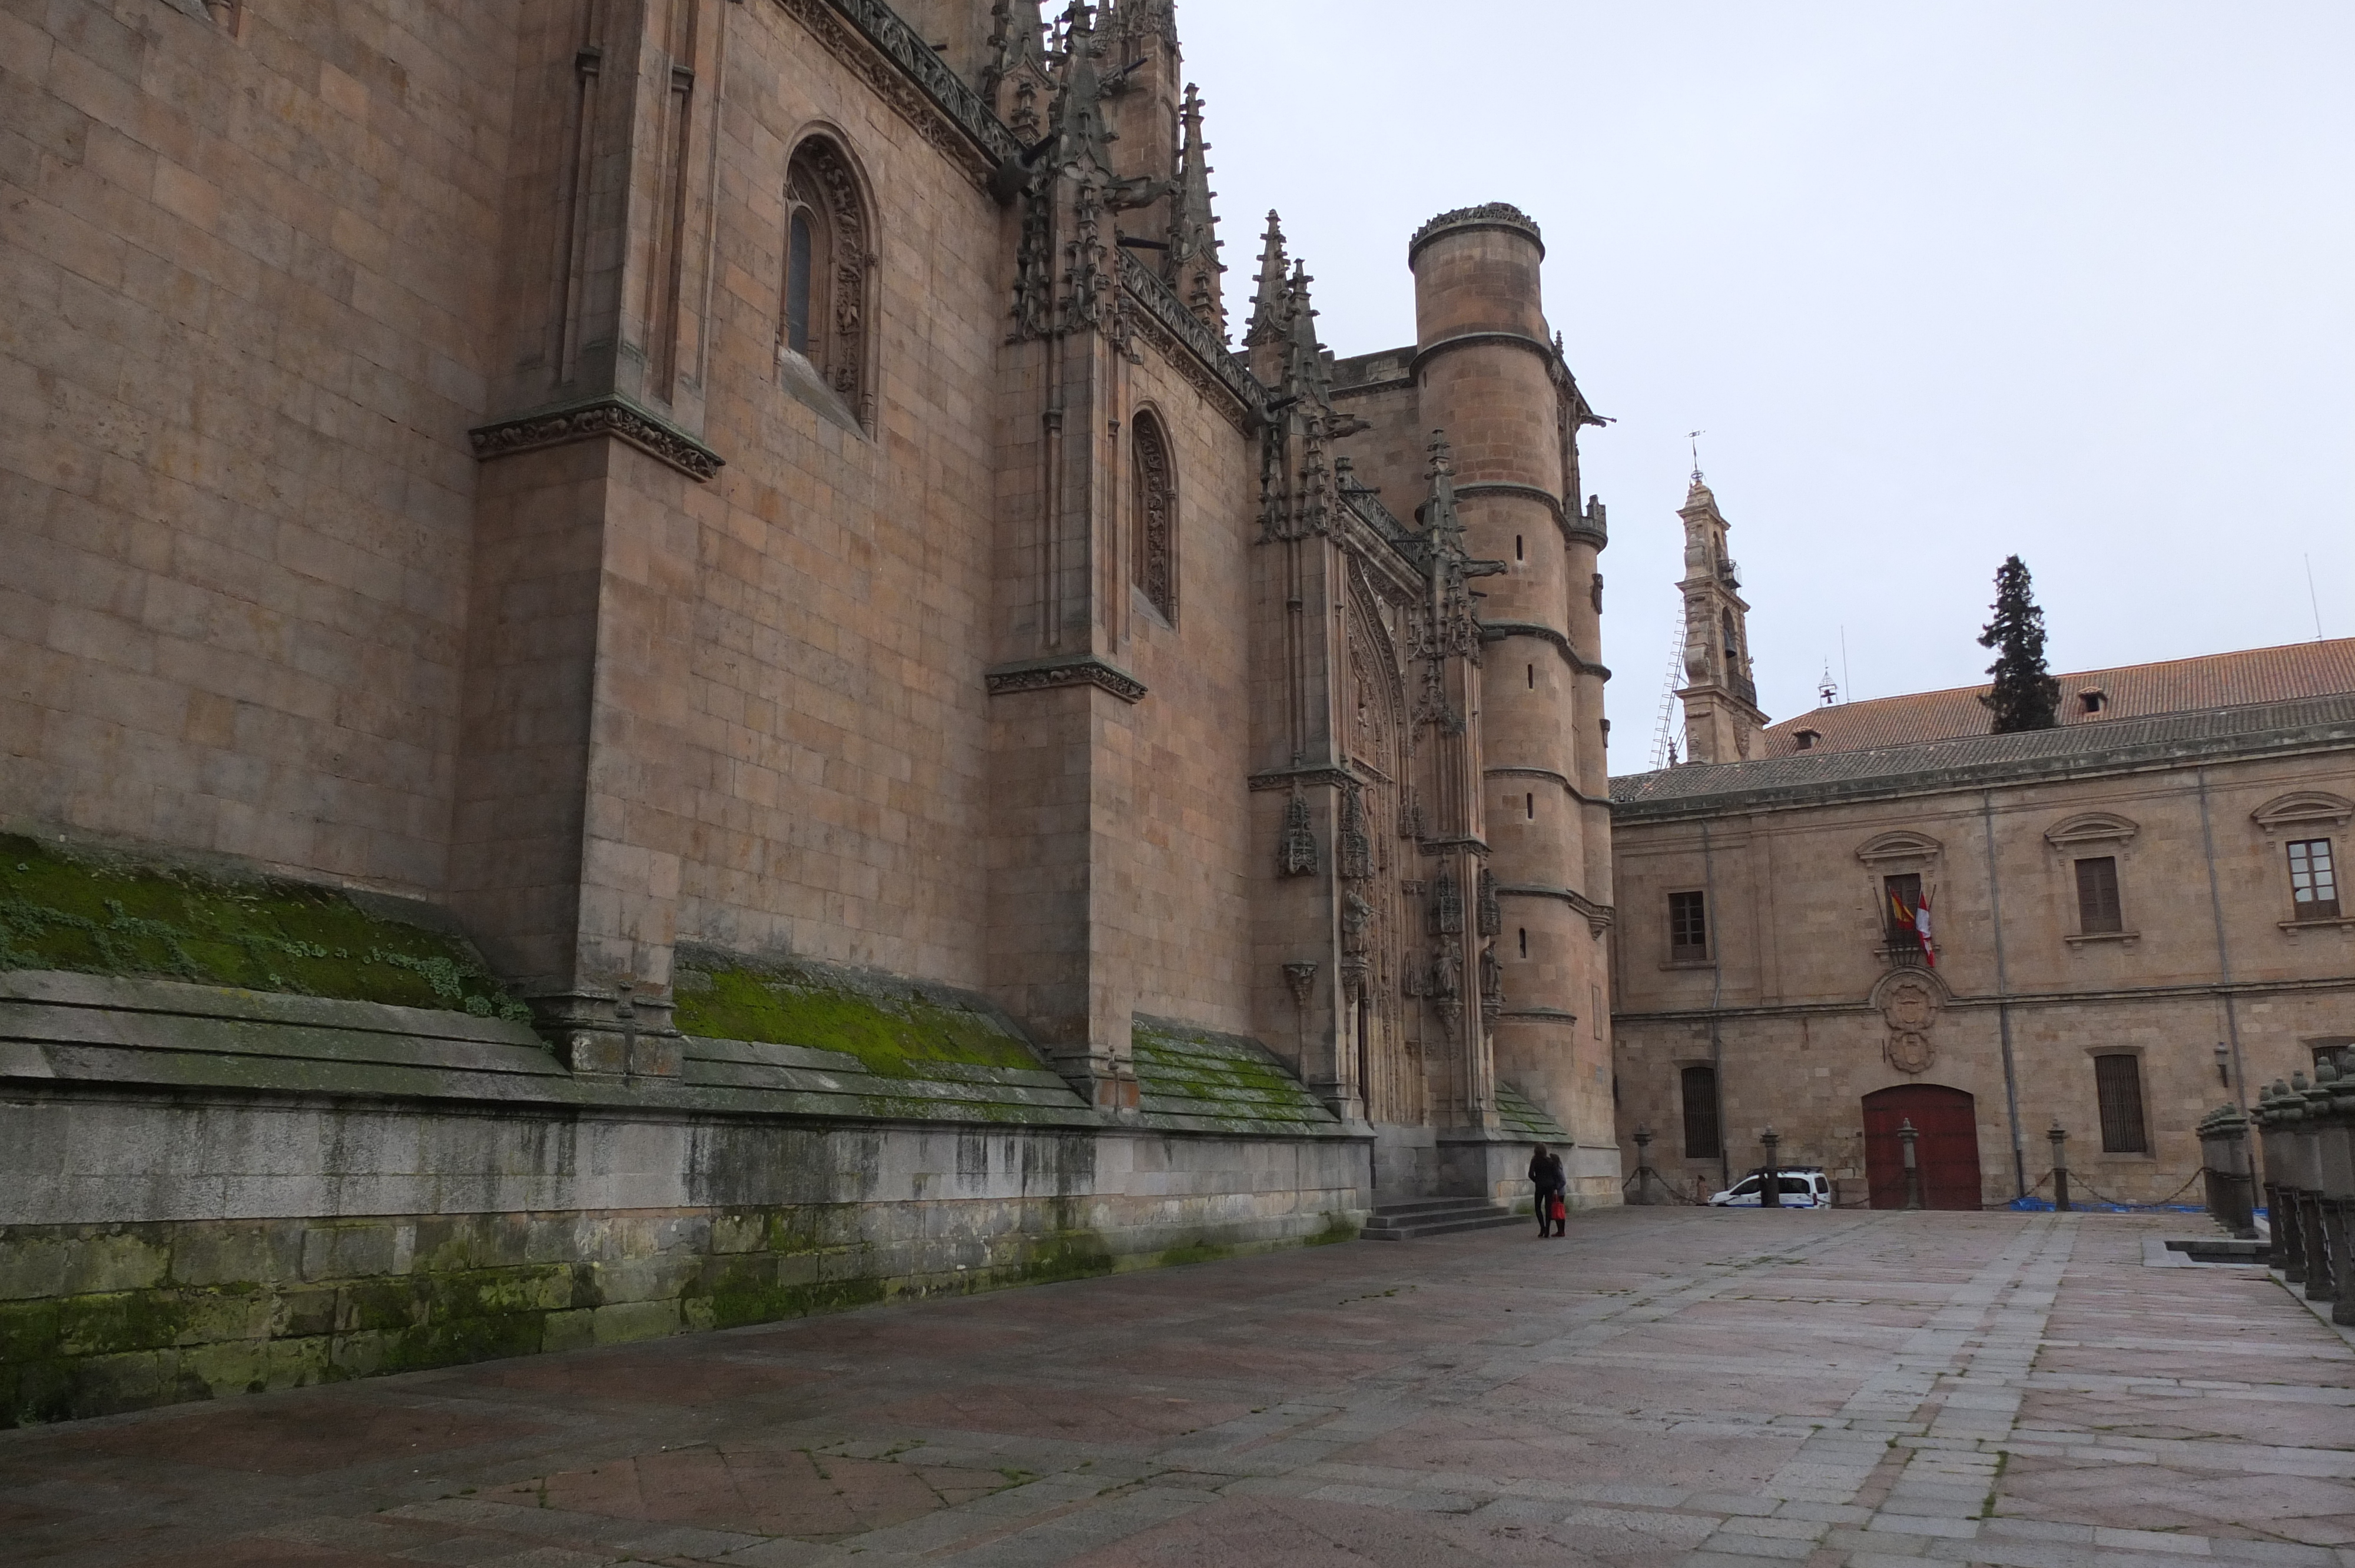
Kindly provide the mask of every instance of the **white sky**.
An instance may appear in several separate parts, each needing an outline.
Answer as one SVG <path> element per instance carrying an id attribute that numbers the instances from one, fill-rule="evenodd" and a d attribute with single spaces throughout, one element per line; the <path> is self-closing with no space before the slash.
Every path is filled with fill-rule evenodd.
<path id="1" fill-rule="evenodd" d="M 1762 705 L 1777 719 L 1811 705 L 1825 662 L 1854 698 L 1977 683 L 1992 656 L 1976 645 L 2002 556 L 2023 554 L 2048 616 L 2056 672 L 2312 639 L 2307 555 L 2327 635 L 2355 635 L 2355 514 L 2348 470 L 2355 383 L 2355 5 L 2108 0 L 1773 4 L 1753 0 L 1180 0 L 1188 74 L 1202 84 L 1231 305 L 1248 303 L 1264 213 L 1273 206 L 1313 276 L 1322 340 L 1345 357 L 1412 339 L 1409 234 L 1436 211 L 1490 199 L 1515 202 L 1545 230 L 1547 308 L 1591 403 L 1618 422 L 1585 439 L 1587 484 L 1611 509 L 1605 630 L 1615 772 L 1645 767 L 1671 652 L 1690 429 L 1742 568 Z"/>

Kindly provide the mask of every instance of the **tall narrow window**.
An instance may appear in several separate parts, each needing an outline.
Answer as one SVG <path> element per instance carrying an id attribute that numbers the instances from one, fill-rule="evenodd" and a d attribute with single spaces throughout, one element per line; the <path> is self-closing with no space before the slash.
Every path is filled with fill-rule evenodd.
<path id="1" fill-rule="evenodd" d="M 1721 1154 L 1716 1070 L 1709 1065 L 1689 1065 L 1680 1070 L 1680 1090 L 1684 1136 L 1684 1156 L 1688 1159 L 1712 1159 Z"/>
<path id="2" fill-rule="evenodd" d="M 1920 874 L 1904 874 L 1884 876 L 1884 907 L 1881 910 L 1889 945 L 1895 955 L 1918 954 L 1922 948 L 1918 929 L 1914 923 L 1922 905 L 1923 883 Z"/>
<path id="3" fill-rule="evenodd" d="M 2115 857 L 2105 856 L 2076 860 L 2075 866 L 2081 934 L 2117 933 L 2124 930 Z"/>
<path id="4" fill-rule="evenodd" d="M 1674 892 L 1668 895 L 1669 946 L 1671 961 L 1699 961 L 1710 957 L 1705 895 L 1701 891 Z"/>
<path id="5" fill-rule="evenodd" d="M 2293 918 L 2301 920 L 2337 917 L 2341 912 L 2329 840 L 2320 839 L 2288 843 L 2287 853 L 2293 900 Z"/>
<path id="6" fill-rule="evenodd" d="M 862 425 L 871 425 L 874 414 L 867 351 L 868 292 L 871 263 L 870 226 L 860 185 L 840 146 L 818 135 L 803 142 L 788 162 L 785 197 L 786 220 L 784 272 L 779 337 L 779 349 L 798 357 L 799 366 L 786 378 L 806 399 L 831 392 Z"/>
<path id="7" fill-rule="evenodd" d="M 1133 576 L 1135 585 L 1162 617 L 1174 624 L 1177 616 L 1178 570 L 1175 558 L 1177 510 L 1170 451 L 1160 422 L 1149 412 L 1139 412 L 1134 423 L 1132 439 L 1135 471 L 1135 547 Z"/>
<path id="8" fill-rule="evenodd" d="M 784 310 L 786 347 L 806 357 L 809 354 L 814 232 L 809 210 L 796 207 L 790 218 L 786 293 Z"/>
<path id="9" fill-rule="evenodd" d="M 2112 1153 L 2145 1153 L 2149 1152 L 2137 1056 L 2122 1054 L 2095 1056 L 2094 1065 L 2104 1152 Z"/>

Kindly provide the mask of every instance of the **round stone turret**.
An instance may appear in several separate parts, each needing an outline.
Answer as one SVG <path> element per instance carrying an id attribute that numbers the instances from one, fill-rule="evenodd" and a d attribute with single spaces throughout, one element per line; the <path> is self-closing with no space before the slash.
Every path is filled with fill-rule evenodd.
<path id="1" fill-rule="evenodd" d="M 1595 572 L 1596 534 L 1580 527 L 1571 487 L 1575 391 L 1546 323 L 1540 282 L 1544 249 L 1538 225 L 1517 207 L 1497 202 L 1444 213 L 1419 228 L 1408 246 L 1416 291 L 1417 348 L 1412 361 L 1421 424 L 1448 440 L 1467 551 L 1502 568 L 1476 581 L 1482 625 L 1483 832 L 1501 907 L 1496 952 L 1503 966 L 1506 1000 L 1494 1033 L 1497 1075 L 1536 1096 L 1565 1125 L 1597 1125 L 1609 1118 L 1607 1041 L 1590 1015 L 1604 1005 L 1604 947 L 1593 933 L 1610 892 L 1593 887 L 1589 847 L 1607 851 L 1607 783 L 1601 743 L 1603 690 Z"/>

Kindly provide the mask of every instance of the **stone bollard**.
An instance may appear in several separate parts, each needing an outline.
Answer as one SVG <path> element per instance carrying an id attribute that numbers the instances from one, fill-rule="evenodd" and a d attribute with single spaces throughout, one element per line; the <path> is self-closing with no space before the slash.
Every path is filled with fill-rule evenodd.
<path id="1" fill-rule="evenodd" d="M 2046 1135 L 2051 1146 L 2051 1171 L 2055 1212 L 2072 1212 L 2064 1145 L 2069 1135 L 2056 1118 Z"/>
<path id="2" fill-rule="evenodd" d="M 2335 1292 L 2325 1219 L 2325 1200 L 2322 1182 L 2327 1122 L 2330 1116 L 2332 1097 L 2328 1087 L 2294 1075 L 2291 1086 L 2300 1098 L 2302 1114 L 2296 1125 L 2299 1184 L 2297 1210 L 2305 1263 L 2305 1296 L 2307 1300 L 2332 1301 Z"/>
<path id="3" fill-rule="evenodd" d="M 2332 1097 L 2321 1173 L 2333 1277 L 2338 1286 L 2332 1314 L 2334 1324 L 2355 1325 L 2355 1048 L 2341 1052 L 2336 1062 L 2334 1078 L 2329 1086 Z"/>
<path id="4" fill-rule="evenodd" d="M 2304 1117 L 2302 1095 L 2285 1080 L 2277 1079 L 2265 1089 L 2260 1102 L 2266 1194 L 2272 1243 L 2268 1262 L 2291 1284 L 2302 1283 L 2307 1274 L 2299 1198 L 2302 1187 L 2296 1125 Z"/>
<path id="5" fill-rule="evenodd" d="M 1779 1134 L 1770 1124 L 1762 1135 L 1761 1140 L 1766 1157 L 1760 1189 L 1760 1204 L 1762 1208 L 1778 1208 L 1782 1206 L 1777 1156 Z"/>
<path id="6" fill-rule="evenodd" d="M 2215 1221 L 2237 1239 L 2250 1239 L 2255 1234 L 2253 1220 L 2254 1195 L 2247 1143 L 2249 1119 L 2236 1106 L 2227 1103 L 2208 1115 L 2200 1125 L 2207 1207 Z"/>
<path id="7" fill-rule="evenodd" d="M 1657 1202 L 1652 1193 L 1650 1184 L 1655 1175 L 1648 1164 L 1648 1146 L 1654 1136 L 1647 1125 L 1639 1125 L 1632 1136 L 1636 1149 L 1638 1163 L 1635 1175 L 1635 1194 L 1625 1202 L 1638 1205 L 1651 1205 Z"/>
<path id="8" fill-rule="evenodd" d="M 1908 1211 L 1919 1211 L 1923 1208 L 1923 1196 L 1916 1147 L 1919 1133 L 1913 1126 L 1909 1118 L 1902 1118 L 1899 1132 L 1901 1143 L 1905 1191 L 1903 1208 Z"/>

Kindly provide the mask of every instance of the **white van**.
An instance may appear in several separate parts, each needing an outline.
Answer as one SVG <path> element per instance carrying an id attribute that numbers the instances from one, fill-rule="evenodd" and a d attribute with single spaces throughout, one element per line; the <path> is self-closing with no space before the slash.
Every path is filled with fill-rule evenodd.
<path id="1" fill-rule="evenodd" d="M 1834 1205 L 1830 1181 L 1820 1167 L 1782 1168 L 1777 1173 L 1781 1206 L 1795 1208 L 1829 1208 Z M 1732 1188 L 1710 1196 L 1708 1202 L 1713 1206 L 1760 1206 L 1764 1182 L 1764 1171 L 1754 1171 Z"/>

